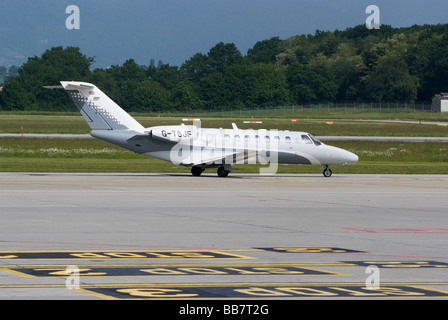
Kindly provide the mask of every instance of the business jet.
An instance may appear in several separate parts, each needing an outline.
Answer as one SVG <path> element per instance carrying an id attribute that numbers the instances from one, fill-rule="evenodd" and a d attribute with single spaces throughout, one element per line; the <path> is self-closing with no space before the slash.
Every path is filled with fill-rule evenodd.
<path id="1" fill-rule="evenodd" d="M 178 125 L 158 126 L 145 128 L 112 100 L 97 87 L 89 83 L 70 81 L 61 81 L 61 84 L 73 101 L 91 129 L 90 135 L 136 153 L 170 162 L 177 165 L 191 167 L 191 173 L 195 176 L 200 176 L 206 168 L 216 168 L 218 176 L 226 178 L 234 165 L 247 164 L 269 164 L 269 167 L 260 168 L 261 173 L 275 173 L 278 164 L 318 165 L 324 168 L 323 173 L 324 177 L 330 177 L 332 173 L 329 165 L 344 165 L 357 162 L 358 156 L 346 150 L 324 144 L 312 135 L 305 132 L 296 132 L 273 130 L 267 130 L 239 129 L 233 122 L 232 129 L 225 129 L 201 128 L 200 121 L 196 121 L 191 125 L 182 124 Z"/>

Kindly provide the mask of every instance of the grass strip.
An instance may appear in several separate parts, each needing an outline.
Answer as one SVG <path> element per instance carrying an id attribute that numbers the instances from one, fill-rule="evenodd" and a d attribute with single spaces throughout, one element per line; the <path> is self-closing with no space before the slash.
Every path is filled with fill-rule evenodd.
<path id="1" fill-rule="evenodd" d="M 259 117 L 255 119 L 251 117 L 201 118 L 201 125 L 205 128 L 231 128 L 234 121 L 242 129 L 272 129 L 309 132 L 317 136 L 411 136 L 439 137 L 448 136 L 448 127 L 434 125 L 359 121 L 370 119 L 394 120 L 398 118 L 382 113 L 348 114 L 342 113 L 309 113 L 304 114 L 298 113 L 278 118 L 266 117 Z M 57 115 L 11 114 L 0 113 L 0 133 L 23 133 L 76 134 L 85 134 L 91 131 L 81 115 Z M 161 117 L 151 117 L 137 114 L 136 119 L 145 127 L 181 124 L 184 117 L 179 116 Z M 446 121 L 443 115 L 418 113 L 421 117 L 425 117 L 432 121 Z M 418 116 L 412 116 L 412 113 L 401 114 L 400 121 L 405 119 L 420 120 Z M 263 122 L 259 124 L 245 124 L 243 120 L 258 120 Z"/>
<path id="2" fill-rule="evenodd" d="M 133 153 L 96 139 L 82 140 L 47 139 L 32 139 L 2 138 L 0 142 L 0 171 L 5 172 L 121 172 L 126 173 L 165 172 L 188 173 L 191 169 L 183 167 L 176 168 L 173 164 Z M 330 143 L 332 145 L 343 148 L 358 154 L 360 158 L 358 163 L 346 166 L 332 166 L 333 173 L 408 174 L 448 174 L 448 144 L 442 143 L 411 143 L 344 141 Z M 316 166 L 283 165 L 279 164 L 277 173 L 318 173 L 320 169 Z M 234 167 L 235 173 L 258 173 L 261 165 L 243 165 Z M 209 170 L 205 172 L 214 172 L 214 170 Z"/>

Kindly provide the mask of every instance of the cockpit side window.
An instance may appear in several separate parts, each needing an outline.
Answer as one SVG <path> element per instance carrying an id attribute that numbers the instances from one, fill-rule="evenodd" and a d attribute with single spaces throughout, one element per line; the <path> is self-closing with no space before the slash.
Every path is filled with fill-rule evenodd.
<path id="1" fill-rule="evenodd" d="M 302 135 L 302 142 L 306 144 L 313 144 L 313 143 L 310 138 L 306 135 Z"/>
<path id="2" fill-rule="evenodd" d="M 316 146 L 320 146 L 322 144 L 317 138 L 310 134 L 309 136 L 313 142 Z"/>

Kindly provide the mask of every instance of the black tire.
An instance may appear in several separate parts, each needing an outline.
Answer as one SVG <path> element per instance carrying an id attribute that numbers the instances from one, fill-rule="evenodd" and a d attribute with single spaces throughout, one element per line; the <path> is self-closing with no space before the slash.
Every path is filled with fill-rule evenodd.
<path id="1" fill-rule="evenodd" d="M 218 176 L 221 177 L 227 177 L 229 173 L 229 171 L 225 170 L 224 167 L 219 167 L 217 171 Z"/>
<path id="2" fill-rule="evenodd" d="M 192 175 L 195 176 L 200 176 L 204 170 L 203 168 L 199 167 L 195 166 L 197 167 L 192 167 L 191 170 Z"/>
<path id="3" fill-rule="evenodd" d="M 324 177 L 330 177 L 332 176 L 332 172 L 331 169 L 327 168 L 325 168 L 323 172 Z"/>

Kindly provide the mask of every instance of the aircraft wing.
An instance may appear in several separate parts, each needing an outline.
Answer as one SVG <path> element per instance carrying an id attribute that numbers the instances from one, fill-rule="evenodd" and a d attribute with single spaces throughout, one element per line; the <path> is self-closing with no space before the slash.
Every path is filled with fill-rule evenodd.
<path id="1" fill-rule="evenodd" d="M 210 156 L 201 157 L 200 159 L 195 159 L 196 157 L 192 157 L 193 159 L 189 158 L 185 159 L 181 164 L 192 166 L 196 166 L 218 164 L 241 164 L 248 163 L 248 160 L 257 156 L 257 155 L 263 151 L 257 150 L 247 150 L 236 152 L 222 152 L 218 149 L 214 149 L 214 153 L 219 155 L 210 154 Z M 205 154 L 202 151 L 201 154 Z"/>
<path id="2" fill-rule="evenodd" d="M 251 163 L 250 159 L 254 159 L 253 163 L 256 163 L 256 158 L 260 153 L 264 153 L 266 150 L 247 149 L 234 151 L 234 149 L 216 148 L 206 148 L 199 146 L 192 146 L 188 144 L 171 144 L 172 148 L 170 154 L 170 161 L 176 165 L 193 166 L 212 166 L 220 164 L 246 164 Z M 144 134 L 138 133 L 127 138 L 128 141 L 147 139 L 151 137 L 151 135 L 145 132 Z"/>

